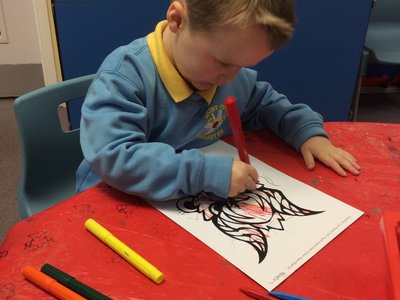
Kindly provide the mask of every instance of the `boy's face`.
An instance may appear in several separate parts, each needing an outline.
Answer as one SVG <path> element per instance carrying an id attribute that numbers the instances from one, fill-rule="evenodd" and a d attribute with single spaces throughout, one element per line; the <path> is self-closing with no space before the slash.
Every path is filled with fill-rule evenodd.
<path id="1" fill-rule="evenodd" d="M 221 30 L 216 33 L 201 33 L 191 31 L 186 22 L 175 35 L 171 43 L 171 53 L 173 63 L 182 76 L 197 90 L 206 90 L 215 85 L 222 85 L 233 80 L 241 67 L 253 66 L 269 56 L 273 53 L 272 49 L 265 33 L 261 28 L 256 27 L 244 29 L 233 29 Z"/>

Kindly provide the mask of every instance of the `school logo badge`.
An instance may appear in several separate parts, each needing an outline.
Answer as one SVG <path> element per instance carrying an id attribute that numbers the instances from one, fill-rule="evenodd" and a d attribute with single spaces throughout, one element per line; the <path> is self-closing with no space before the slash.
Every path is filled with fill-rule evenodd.
<path id="1" fill-rule="evenodd" d="M 221 137 L 225 133 L 221 126 L 226 118 L 226 108 L 224 104 L 219 104 L 217 105 L 210 106 L 206 113 L 202 116 L 207 120 L 207 122 L 203 129 L 197 137 L 198 139 L 209 140 L 213 140 Z"/>

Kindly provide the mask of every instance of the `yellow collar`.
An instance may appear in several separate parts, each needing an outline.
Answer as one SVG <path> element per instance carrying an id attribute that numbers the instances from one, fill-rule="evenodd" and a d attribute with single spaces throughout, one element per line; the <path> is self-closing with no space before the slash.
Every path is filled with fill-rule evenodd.
<path id="1" fill-rule="evenodd" d="M 176 103 L 180 102 L 188 98 L 193 94 L 193 90 L 175 68 L 169 59 L 165 51 L 163 43 L 162 34 L 168 24 L 166 20 L 158 23 L 154 32 L 150 33 L 147 38 L 147 42 L 153 59 L 162 80 L 169 93 Z M 217 87 L 216 85 L 205 91 L 197 91 L 195 92 L 201 96 L 210 104 L 216 92 Z"/>

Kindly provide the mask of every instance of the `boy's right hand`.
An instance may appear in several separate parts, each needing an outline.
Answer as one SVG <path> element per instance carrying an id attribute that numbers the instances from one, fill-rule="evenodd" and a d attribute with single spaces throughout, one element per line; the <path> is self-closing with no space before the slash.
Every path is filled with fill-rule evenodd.
<path id="1" fill-rule="evenodd" d="M 229 191 L 228 193 L 228 197 L 234 197 L 243 192 L 247 190 L 255 190 L 257 186 L 255 185 L 258 181 L 258 172 L 254 167 L 239 160 L 233 160 L 232 167 L 232 173 Z"/>

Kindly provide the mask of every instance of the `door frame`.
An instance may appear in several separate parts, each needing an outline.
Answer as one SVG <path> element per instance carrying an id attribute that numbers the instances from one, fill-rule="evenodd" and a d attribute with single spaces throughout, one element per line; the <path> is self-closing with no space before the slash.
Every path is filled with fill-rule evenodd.
<path id="1" fill-rule="evenodd" d="M 60 62 L 58 46 L 54 21 L 54 18 L 51 0 L 33 0 L 36 23 L 36 27 L 38 36 L 43 73 L 44 81 L 46 86 L 52 84 L 62 81 L 61 65 Z"/>

